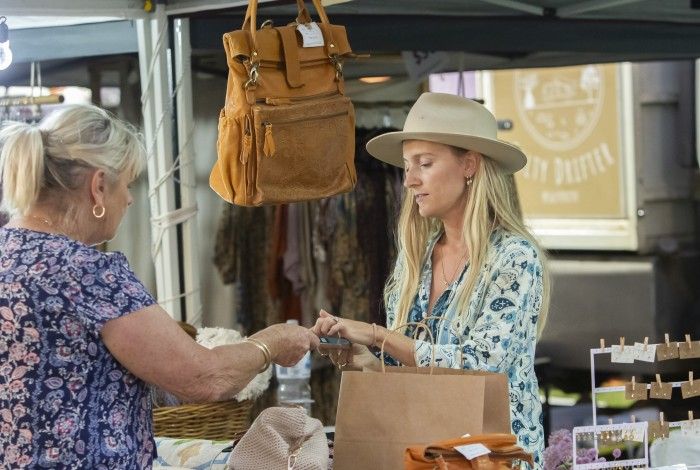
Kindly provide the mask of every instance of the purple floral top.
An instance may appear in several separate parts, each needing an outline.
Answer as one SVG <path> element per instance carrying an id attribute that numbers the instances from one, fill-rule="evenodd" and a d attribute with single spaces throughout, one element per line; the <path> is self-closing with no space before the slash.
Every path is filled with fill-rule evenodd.
<path id="1" fill-rule="evenodd" d="M 152 410 L 146 384 L 120 365 L 102 342 L 100 332 L 106 322 L 153 304 L 154 300 L 131 270 L 124 255 L 120 253 L 103 253 L 64 236 L 15 228 L 1 228 L 0 233 L 0 450 L 0 468 L 89 468 L 93 469 L 150 468 L 155 451 L 151 422 Z"/>

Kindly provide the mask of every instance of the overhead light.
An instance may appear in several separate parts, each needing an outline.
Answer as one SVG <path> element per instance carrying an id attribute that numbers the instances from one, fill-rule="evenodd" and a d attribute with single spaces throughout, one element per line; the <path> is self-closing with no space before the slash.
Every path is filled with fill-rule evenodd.
<path id="1" fill-rule="evenodd" d="M 388 81 L 391 80 L 391 76 L 370 76 L 366 77 L 362 77 L 358 80 L 364 83 L 372 84 L 383 83 Z"/>
<path id="2" fill-rule="evenodd" d="M 10 48 L 9 35 L 9 28 L 6 22 L 6 16 L 0 16 L 0 70 L 4 70 L 11 64 L 13 56 Z"/>

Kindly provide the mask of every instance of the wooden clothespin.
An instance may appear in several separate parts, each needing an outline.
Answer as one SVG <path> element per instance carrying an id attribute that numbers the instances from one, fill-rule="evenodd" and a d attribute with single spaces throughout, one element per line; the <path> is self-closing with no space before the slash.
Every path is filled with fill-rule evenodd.
<path id="1" fill-rule="evenodd" d="M 661 412 L 659 414 L 659 420 L 662 427 L 664 424 L 664 414 L 665 413 Z"/>
<path id="2" fill-rule="evenodd" d="M 648 342 L 649 338 L 647 337 L 645 337 L 644 340 L 644 344 L 643 351 L 646 352 L 648 347 Z"/>
<path id="3" fill-rule="evenodd" d="M 632 390 L 634 391 L 636 386 L 635 376 L 633 374 L 631 381 L 632 386 Z"/>
<path id="4" fill-rule="evenodd" d="M 600 340 L 600 348 L 601 350 L 605 349 L 605 340 L 606 339 L 602 338 Z"/>
<path id="5" fill-rule="evenodd" d="M 624 352 L 625 344 L 625 337 L 620 337 L 620 352 L 622 353 Z"/>
<path id="6" fill-rule="evenodd" d="M 656 373 L 658 374 L 655 374 L 656 380 L 659 386 L 662 386 L 662 383 L 660 374 Z"/>
<path id="7" fill-rule="evenodd" d="M 690 349 L 692 341 L 691 340 L 691 335 L 689 334 L 685 334 L 685 339 L 688 346 Z"/>
<path id="8" fill-rule="evenodd" d="M 631 415 L 631 421 L 632 423 L 636 423 L 636 417 L 635 415 Z"/>
<path id="9" fill-rule="evenodd" d="M 608 418 L 608 423 L 609 425 L 613 425 L 613 418 Z"/>
<path id="10" fill-rule="evenodd" d="M 689 410 L 688 413 L 688 420 L 692 423 L 694 420 L 694 414 L 692 410 Z"/>
<path id="11" fill-rule="evenodd" d="M 693 386 L 693 371 L 689 371 L 689 383 L 692 388 Z"/>
<path id="12" fill-rule="evenodd" d="M 670 340 L 668 332 L 667 334 L 666 332 L 664 336 L 665 340 L 665 343 L 667 347 L 670 347 Z"/>

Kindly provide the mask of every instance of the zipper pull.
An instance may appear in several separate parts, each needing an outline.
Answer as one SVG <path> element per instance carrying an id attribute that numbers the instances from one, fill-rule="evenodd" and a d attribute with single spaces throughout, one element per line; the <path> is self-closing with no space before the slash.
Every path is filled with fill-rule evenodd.
<path id="1" fill-rule="evenodd" d="M 275 148 L 275 144 L 272 133 L 272 124 L 268 122 L 264 122 L 265 130 L 265 135 L 264 142 L 263 151 L 266 157 L 270 157 L 274 156 L 276 150 Z"/>
<path id="2" fill-rule="evenodd" d="M 245 117 L 241 148 L 239 159 L 242 164 L 246 164 L 250 155 L 251 149 L 252 139 L 250 125 L 250 118 L 246 115 Z"/>

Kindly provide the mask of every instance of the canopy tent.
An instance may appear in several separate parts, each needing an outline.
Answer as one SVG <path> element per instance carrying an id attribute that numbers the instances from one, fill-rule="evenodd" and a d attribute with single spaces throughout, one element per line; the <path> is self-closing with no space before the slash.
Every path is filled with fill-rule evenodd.
<path id="1" fill-rule="evenodd" d="M 325 0 L 332 20 L 347 27 L 353 48 L 358 52 L 370 52 L 374 58 L 347 64 L 348 76 L 376 73 L 405 75 L 405 67 L 395 54 L 400 51 L 445 51 L 458 52 L 443 68 L 485 69 L 569 65 L 586 63 L 693 58 L 700 56 L 700 0 Z M 137 52 L 135 26 L 128 20 L 148 18 L 141 0 L 61 1 L 40 0 L 36 1 L 5 0 L 0 14 L 9 16 L 15 62 L 20 63 L 36 60 L 69 60 L 100 55 Z M 166 15 L 190 19 L 191 43 L 195 56 L 208 55 L 207 66 L 223 70 L 221 34 L 240 26 L 247 1 L 207 0 L 168 0 L 163 7 Z M 278 24 L 287 22 L 296 15 L 294 1 L 261 0 L 260 18 L 271 19 Z M 0 76 L 3 83 L 25 83 L 28 70 L 24 67 L 16 67 Z M 44 63 L 46 79 L 51 78 L 51 68 L 62 69 L 59 63 Z M 31 15 L 20 22 L 12 23 L 16 15 Z"/>
<path id="2" fill-rule="evenodd" d="M 152 220 L 152 239 L 159 302 L 174 316 L 198 325 L 200 319 L 196 252 L 193 248 L 197 207 L 191 189 L 195 183 L 190 169 L 193 156 L 191 145 L 191 59 L 211 55 L 214 70 L 225 71 L 220 34 L 240 26 L 247 1 L 197 0 L 173 0 L 157 3 L 154 12 L 146 13 L 140 0 L 4 0 L 0 14 L 7 16 L 15 59 L 18 64 L 40 60 L 49 65 L 44 74 L 44 83 L 51 84 L 51 68 L 61 71 L 63 61 L 112 54 L 139 53 L 144 125 L 149 154 L 148 167 Z M 700 0 L 340 0 L 324 1 L 333 22 L 346 25 L 354 51 L 370 53 L 375 57 L 346 64 L 347 75 L 406 75 L 399 51 L 448 51 L 453 53 L 443 69 L 483 69 L 565 65 L 586 63 L 691 58 L 700 57 Z M 295 16 L 295 1 L 260 1 L 259 17 L 285 23 Z M 0 84 L 27 83 L 26 69 L 19 65 L 0 73 Z M 28 28 L 18 29 L 11 20 L 17 16 L 34 16 Z M 74 18 L 65 24 L 53 25 L 55 17 Z M 173 228 L 183 223 L 181 243 Z M 182 195 L 178 206 L 175 202 L 175 184 Z M 186 297 L 185 312 L 181 314 L 179 298 Z M 181 177 L 177 183 L 171 178 L 177 169 Z M 173 47 L 171 67 L 166 48 Z M 177 151 L 172 137 L 177 133 Z"/>

